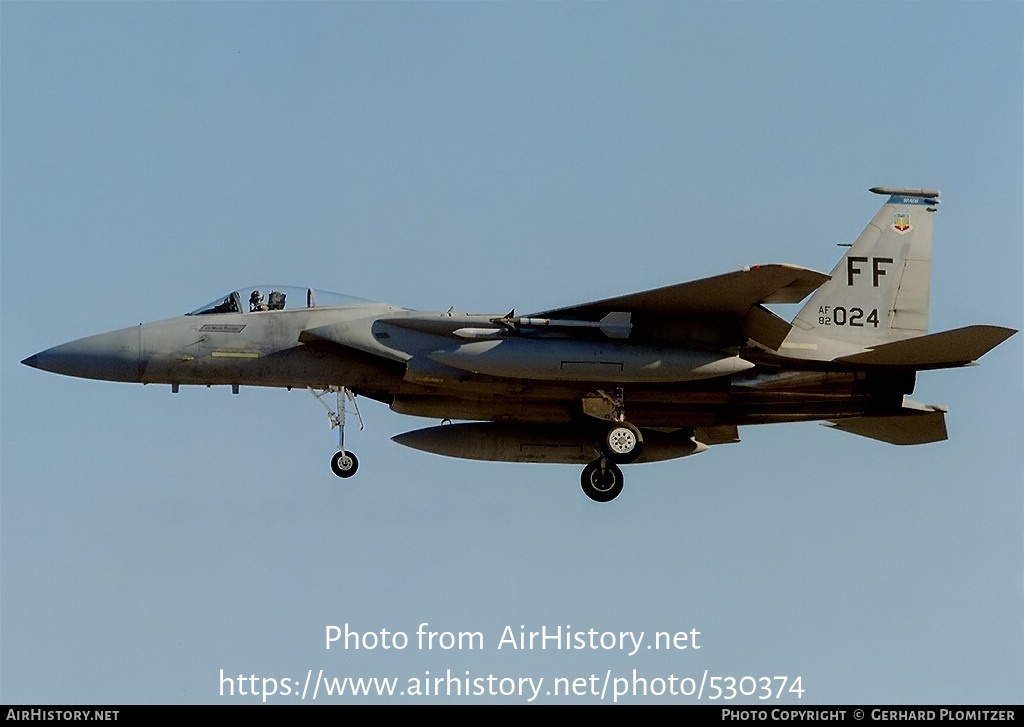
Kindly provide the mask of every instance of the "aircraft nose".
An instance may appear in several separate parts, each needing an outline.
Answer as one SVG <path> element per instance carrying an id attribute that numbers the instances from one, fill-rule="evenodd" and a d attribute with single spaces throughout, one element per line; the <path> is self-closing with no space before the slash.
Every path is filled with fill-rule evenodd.
<path id="1" fill-rule="evenodd" d="M 27 366 L 55 373 L 76 377 L 116 381 L 138 382 L 141 378 L 140 365 L 140 326 L 92 336 L 56 346 L 28 357 L 21 362 Z"/>

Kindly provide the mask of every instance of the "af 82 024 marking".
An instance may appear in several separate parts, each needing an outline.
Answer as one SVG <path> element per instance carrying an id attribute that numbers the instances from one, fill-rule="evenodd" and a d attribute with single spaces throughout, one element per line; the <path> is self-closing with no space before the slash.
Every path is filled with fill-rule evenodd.
<path id="1" fill-rule="evenodd" d="M 863 309 L 858 307 L 852 307 L 848 309 L 842 306 L 820 306 L 819 311 L 819 325 L 826 325 L 863 327 L 867 324 L 877 328 L 879 324 L 878 312 L 877 308 L 871 310 L 866 317 Z"/>

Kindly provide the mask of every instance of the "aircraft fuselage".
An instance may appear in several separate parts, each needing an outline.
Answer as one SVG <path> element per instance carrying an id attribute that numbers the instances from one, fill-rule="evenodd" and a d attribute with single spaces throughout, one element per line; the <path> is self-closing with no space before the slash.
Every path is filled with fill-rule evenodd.
<path id="1" fill-rule="evenodd" d="M 356 394 L 384 402 L 398 413 L 465 423 L 410 431 L 393 439 L 409 447 L 448 456 L 501 461 L 586 463 L 580 482 L 588 497 L 601 502 L 616 498 L 624 482 L 618 465 L 688 456 L 714 445 L 739 441 L 738 425 L 819 420 L 840 430 L 901 446 L 946 440 L 945 408 L 911 401 L 917 371 L 969 365 L 1016 331 L 983 324 L 928 334 L 933 220 L 939 204 L 937 190 L 872 188 L 889 197 L 829 275 L 793 265 L 760 265 L 713 277 L 527 315 L 423 312 L 305 288 L 258 286 L 236 290 L 184 316 L 93 336 L 50 348 L 24 360 L 26 365 L 71 376 L 148 384 L 199 385 L 307 388 L 327 409 L 332 426 L 339 429 L 339 447 L 330 464 L 339 477 L 353 476 L 359 463 L 344 444 L 345 413 Z M 811 296 L 789 323 L 764 306 L 799 302 Z M 330 393 L 337 399 L 334 409 L 324 400 Z"/>

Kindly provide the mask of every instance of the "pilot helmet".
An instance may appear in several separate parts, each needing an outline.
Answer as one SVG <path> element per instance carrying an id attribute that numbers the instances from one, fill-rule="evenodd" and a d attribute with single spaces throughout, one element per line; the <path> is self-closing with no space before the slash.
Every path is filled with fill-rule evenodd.
<path id="1" fill-rule="evenodd" d="M 251 294 L 250 298 L 250 302 L 259 302 L 263 300 L 263 294 L 258 290 L 254 290 Z"/>

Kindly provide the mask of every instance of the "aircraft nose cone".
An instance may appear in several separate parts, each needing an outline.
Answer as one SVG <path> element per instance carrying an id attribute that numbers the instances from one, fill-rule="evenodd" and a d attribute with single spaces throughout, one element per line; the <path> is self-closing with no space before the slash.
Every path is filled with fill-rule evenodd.
<path id="1" fill-rule="evenodd" d="M 34 368 L 70 376 L 105 380 L 139 382 L 141 377 L 140 366 L 140 333 L 138 328 L 130 328 L 80 339 L 48 349 L 26 358 L 21 363 Z"/>

